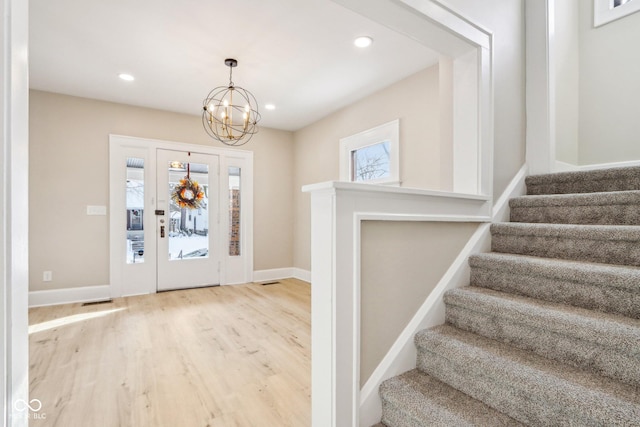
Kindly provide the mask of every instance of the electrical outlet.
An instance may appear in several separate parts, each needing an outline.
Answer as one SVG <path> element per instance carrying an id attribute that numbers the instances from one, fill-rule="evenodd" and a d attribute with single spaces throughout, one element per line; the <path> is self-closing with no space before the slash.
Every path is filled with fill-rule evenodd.
<path id="1" fill-rule="evenodd" d="M 52 271 L 44 271 L 43 274 L 43 281 L 46 282 L 51 282 L 52 280 Z"/>

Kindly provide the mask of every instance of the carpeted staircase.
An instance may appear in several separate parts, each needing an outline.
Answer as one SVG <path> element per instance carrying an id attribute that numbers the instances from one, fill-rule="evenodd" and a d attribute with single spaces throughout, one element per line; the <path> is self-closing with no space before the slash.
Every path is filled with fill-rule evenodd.
<path id="1" fill-rule="evenodd" d="M 446 324 L 419 332 L 414 339 L 418 352 L 416 369 L 385 381 L 380 388 L 383 409 L 382 424 L 389 427 L 444 426 L 640 426 L 640 267 L 640 216 L 640 167 L 531 176 L 526 179 L 528 195 L 510 200 L 511 222 L 491 225 L 492 252 L 470 257 L 471 286 L 448 291 L 445 295 Z"/>

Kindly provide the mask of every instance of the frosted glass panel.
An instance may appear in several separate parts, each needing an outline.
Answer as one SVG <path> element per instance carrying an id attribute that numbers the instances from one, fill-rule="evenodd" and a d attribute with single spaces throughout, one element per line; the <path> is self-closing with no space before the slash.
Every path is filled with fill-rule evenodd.
<path id="1" fill-rule="evenodd" d="M 126 172 L 126 225 L 127 229 L 126 252 L 126 260 L 128 264 L 144 263 L 144 225 L 143 221 L 144 205 L 144 159 L 134 158 L 128 158 Z"/>
<path id="2" fill-rule="evenodd" d="M 184 260 L 209 257 L 209 238 L 208 187 L 209 180 L 208 171 L 208 165 L 195 163 L 186 164 L 177 161 L 173 161 L 168 163 L 169 173 L 169 197 L 170 203 L 168 225 L 168 258 L 172 261 Z"/>

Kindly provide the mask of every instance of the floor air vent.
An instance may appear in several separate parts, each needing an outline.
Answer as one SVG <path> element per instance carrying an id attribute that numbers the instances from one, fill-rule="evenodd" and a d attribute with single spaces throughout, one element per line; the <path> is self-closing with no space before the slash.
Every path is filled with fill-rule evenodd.
<path id="1" fill-rule="evenodd" d="M 91 302 L 87 302 L 82 304 L 82 306 L 88 306 L 102 304 L 112 303 L 114 301 L 111 299 L 107 300 Z"/>

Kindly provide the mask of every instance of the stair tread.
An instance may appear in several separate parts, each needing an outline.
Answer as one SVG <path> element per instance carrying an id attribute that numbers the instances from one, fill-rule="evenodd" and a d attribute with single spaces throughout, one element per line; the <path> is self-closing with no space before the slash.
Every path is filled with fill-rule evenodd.
<path id="1" fill-rule="evenodd" d="M 618 241 L 631 241 L 640 240 L 640 226 L 626 225 L 603 225 L 581 224 L 559 224 L 537 223 L 495 223 L 491 224 L 491 231 L 492 235 L 506 234 L 511 235 L 551 237 L 563 237 L 575 239 Z"/>
<path id="2" fill-rule="evenodd" d="M 381 398 L 395 405 L 402 405 L 401 410 L 404 415 L 409 417 L 422 425 L 432 425 L 436 423 L 440 425 L 473 426 L 478 425 L 507 426 L 518 426 L 522 424 L 479 401 L 428 375 L 415 369 L 385 381 L 380 388 Z"/>
<path id="3" fill-rule="evenodd" d="M 547 174 L 539 174 L 527 176 L 525 180 L 526 185 L 543 185 L 557 183 L 563 183 L 575 181 L 585 181 L 616 180 L 628 178 L 636 178 L 640 177 L 640 166 L 630 166 L 628 167 L 622 167 L 603 169 L 584 171 L 575 171 L 559 172 Z"/>
<path id="4" fill-rule="evenodd" d="M 390 426 L 455 425 L 592 425 L 617 425 L 640 426 L 640 209 L 640 166 L 527 176 L 525 180 L 528 195 L 509 200 L 512 222 L 491 224 L 491 253 L 470 255 L 471 286 L 448 290 L 444 295 L 447 323 L 417 333 L 413 338 L 418 351 L 417 369 L 385 381 L 379 390 L 383 399 L 383 422 Z M 464 416 L 480 412 L 488 418 L 476 419 Z"/>
<path id="5" fill-rule="evenodd" d="M 591 193 L 556 194 L 534 195 L 528 195 L 512 198 L 509 202 L 509 206 L 513 208 L 526 207 L 574 206 L 588 206 L 599 205 L 622 204 L 640 204 L 640 190 L 629 190 L 627 191 L 597 192 Z"/>
<path id="6" fill-rule="evenodd" d="M 524 179 L 528 182 L 536 183 L 559 182 L 578 180 L 588 177 L 593 180 L 604 179 L 616 179 L 622 176 L 640 176 L 640 166 L 627 166 L 625 167 L 618 167 L 603 169 L 599 169 L 583 171 L 569 171 L 544 174 L 534 174 L 528 176 Z"/>
<path id="7" fill-rule="evenodd" d="M 442 355 L 452 363 L 455 357 L 456 363 L 470 368 L 480 363 L 484 374 L 494 382 L 499 381 L 503 375 L 509 383 L 504 387 L 512 388 L 525 388 L 530 392 L 536 391 L 551 396 L 554 402 L 563 407 L 593 408 L 600 407 L 613 407 L 615 411 L 623 411 L 627 416 L 632 415 L 640 418 L 640 389 L 587 371 L 563 364 L 488 338 L 453 327 L 446 324 L 418 332 L 415 337 L 415 342 L 419 351 Z"/>
<path id="8" fill-rule="evenodd" d="M 571 282 L 605 284 L 611 287 L 640 291 L 640 267 L 632 266 L 607 264 L 574 260 L 567 260 L 555 258 L 546 258 L 527 255 L 493 252 L 470 255 L 469 264 L 472 268 L 476 267 L 497 269 L 507 267 L 511 270 L 517 268 L 520 275 L 533 275 L 566 280 Z"/>
<path id="9" fill-rule="evenodd" d="M 449 290 L 445 296 L 445 303 L 463 306 L 474 311 L 490 309 L 495 316 L 501 316 L 501 320 L 531 324 L 541 329 L 591 342 L 595 345 L 611 347 L 640 356 L 640 320 L 619 315 L 591 310 L 553 302 L 544 301 L 532 298 L 479 287 L 470 286 Z"/>

